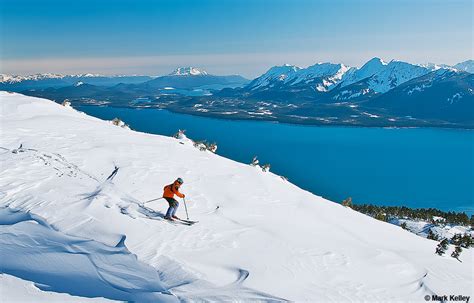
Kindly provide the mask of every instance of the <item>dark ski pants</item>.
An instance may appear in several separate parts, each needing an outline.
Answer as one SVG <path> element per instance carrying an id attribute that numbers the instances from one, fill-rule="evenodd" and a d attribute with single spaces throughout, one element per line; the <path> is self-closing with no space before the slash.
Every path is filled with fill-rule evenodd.
<path id="1" fill-rule="evenodd" d="M 179 202 L 173 198 L 169 198 L 165 197 L 165 198 L 169 204 L 169 208 L 168 209 L 165 217 L 169 218 L 173 216 L 175 216 L 177 210 L 179 206 Z"/>

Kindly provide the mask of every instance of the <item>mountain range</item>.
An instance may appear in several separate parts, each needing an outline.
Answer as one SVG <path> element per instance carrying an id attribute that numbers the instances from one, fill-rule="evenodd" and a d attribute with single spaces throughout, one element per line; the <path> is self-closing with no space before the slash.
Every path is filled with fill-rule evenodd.
<path id="1" fill-rule="evenodd" d="M 474 60 L 469 60 L 453 66 L 430 64 L 417 65 L 395 60 L 386 62 L 379 58 L 373 58 L 359 68 L 333 63 L 319 63 L 303 68 L 292 65 L 274 66 L 260 76 L 250 81 L 240 76 L 216 76 L 194 67 L 178 68 L 168 75 L 146 79 L 134 77 L 108 77 L 89 75 L 54 77 L 0 82 L 0 89 L 18 91 L 26 94 L 48 98 L 60 102 L 66 99 L 78 104 L 107 104 L 111 106 L 157 107 L 185 113 L 239 119 L 259 119 L 293 123 L 380 126 L 434 126 L 474 128 Z M 58 86 L 48 84 L 44 81 L 68 81 L 73 84 Z M 110 85 L 98 85 L 99 81 L 113 83 Z"/>
<path id="2" fill-rule="evenodd" d="M 58 74 L 39 74 L 24 76 L 0 74 L 0 90 L 19 91 L 30 89 L 60 88 L 70 86 L 80 86 L 76 84 L 88 84 L 98 86 L 110 86 L 134 84 L 141 85 L 141 88 L 158 88 L 173 87 L 185 89 L 189 89 L 205 85 L 215 85 L 225 87 L 231 87 L 244 84 L 249 80 L 237 75 L 227 76 L 217 76 L 208 74 L 206 71 L 191 67 L 179 67 L 170 74 L 162 76 L 155 76 L 133 75 L 129 76 L 123 75 L 115 75 L 109 76 L 97 74 L 64 75 Z"/>

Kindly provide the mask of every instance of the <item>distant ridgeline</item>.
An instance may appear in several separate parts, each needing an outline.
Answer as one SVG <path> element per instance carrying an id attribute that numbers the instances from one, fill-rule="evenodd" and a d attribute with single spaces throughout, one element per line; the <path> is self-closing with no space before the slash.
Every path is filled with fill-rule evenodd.
<path id="1" fill-rule="evenodd" d="M 464 248 L 474 247 L 474 215 L 469 216 L 463 212 L 455 212 L 451 211 L 447 212 L 433 208 L 410 208 L 403 206 L 380 206 L 369 204 L 353 204 L 351 197 L 342 202 L 342 205 L 350 208 L 379 220 L 391 223 L 399 226 L 422 237 L 442 242 L 444 244 L 450 244 Z"/>
<path id="2" fill-rule="evenodd" d="M 0 90 L 9 90 L 53 100 L 60 103 L 67 99 L 75 105 L 86 104 L 141 108 L 164 108 L 175 112 L 233 119 L 266 120 L 300 124 L 402 127 L 431 126 L 474 129 L 474 59 L 453 66 L 429 64 L 420 65 L 399 61 L 385 62 L 378 58 L 373 58 L 359 68 L 349 67 L 343 64 L 320 63 L 304 68 L 291 65 L 275 66 L 251 81 L 237 75 L 217 76 L 192 67 L 176 69 L 173 73 L 161 77 L 129 76 L 111 77 L 96 75 L 65 76 L 57 75 L 37 75 L 24 77 L 0 75 Z"/>

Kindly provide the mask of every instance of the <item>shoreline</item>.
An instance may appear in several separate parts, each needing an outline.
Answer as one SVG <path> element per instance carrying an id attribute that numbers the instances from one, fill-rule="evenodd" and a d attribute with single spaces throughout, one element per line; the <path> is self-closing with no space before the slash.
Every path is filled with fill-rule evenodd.
<path id="1" fill-rule="evenodd" d="M 336 122 L 332 123 L 314 123 L 313 122 L 308 123 L 293 121 L 282 121 L 278 119 L 273 119 L 253 117 L 232 117 L 232 115 L 208 114 L 201 112 L 181 110 L 176 110 L 172 108 L 164 107 L 144 107 L 124 106 L 108 105 L 81 104 L 72 106 L 101 107 L 106 107 L 130 109 L 143 110 L 164 110 L 176 114 L 188 115 L 193 116 L 228 121 L 262 122 L 280 124 L 294 126 L 319 127 L 329 127 L 352 128 L 383 129 L 430 129 L 451 130 L 474 131 L 474 127 L 462 127 L 454 125 L 450 126 L 444 125 L 420 125 L 406 126 L 382 125 L 352 124 L 340 123 Z M 55 102 L 55 100 L 50 100 Z"/>

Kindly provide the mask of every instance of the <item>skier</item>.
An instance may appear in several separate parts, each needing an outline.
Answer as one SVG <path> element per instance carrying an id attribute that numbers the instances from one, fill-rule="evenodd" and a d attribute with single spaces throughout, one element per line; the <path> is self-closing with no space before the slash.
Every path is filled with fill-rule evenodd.
<path id="1" fill-rule="evenodd" d="M 179 219 L 175 214 L 178 208 L 179 204 L 179 202 L 175 199 L 174 198 L 175 193 L 178 197 L 183 198 L 186 196 L 178 191 L 183 182 L 182 178 L 177 178 L 173 183 L 166 186 L 164 188 L 163 198 L 166 199 L 169 204 L 169 207 L 165 216 L 165 219 L 173 221 L 175 219 Z"/>

